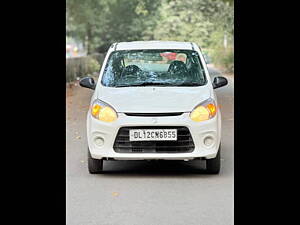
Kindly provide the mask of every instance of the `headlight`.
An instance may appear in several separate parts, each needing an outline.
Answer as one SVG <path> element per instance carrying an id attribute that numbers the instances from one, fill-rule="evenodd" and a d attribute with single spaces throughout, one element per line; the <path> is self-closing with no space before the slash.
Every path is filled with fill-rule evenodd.
<path id="1" fill-rule="evenodd" d="M 91 107 L 91 113 L 93 117 L 102 121 L 108 122 L 112 122 L 116 120 L 117 118 L 117 114 L 115 110 L 110 106 L 108 104 L 101 101 L 97 99 L 93 102 L 93 103 Z"/>
<path id="2" fill-rule="evenodd" d="M 203 102 L 194 108 L 194 109 L 190 114 L 190 118 L 194 121 L 199 122 L 211 119 L 212 118 L 216 115 L 217 109 L 215 102 L 213 99 L 209 98 L 209 99 Z"/>

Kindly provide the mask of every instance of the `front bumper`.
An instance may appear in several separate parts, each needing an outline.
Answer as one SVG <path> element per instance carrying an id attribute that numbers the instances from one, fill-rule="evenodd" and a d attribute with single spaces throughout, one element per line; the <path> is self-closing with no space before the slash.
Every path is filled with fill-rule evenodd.
<path id="1" fill-rule="evenodd" d="M 220 143 L 221 131 L 221 118 L 220 111 L 218 111 L 217 115 L 213 118 L 209 120 L 201 122 L 194 122 L 189 117 L 189 113 L 183 113 L 182 115 L 178 116 L 157 117 L 153 120 L 154 117 L 150 117 L 128 116 L 123 113 L 118 113 L 118 119 L 111 123 L 103 122 L 96 119 L 91 116 L 90 112 L 88 112 L 87 119 L 87 133 L 88 145 L 92 158 L 99 159 L 106 158 L 118 160 L 155 160 L 159 159 L 168 160 L 189 160 L 197 158 L 203 158 L 208 159 L 216 157 Z M 157 126 L 158 129 L 161 126 L 184 126 L 188 128 L 193 139 L 195 147 L 192 152 L 184 153 L 116 153 L 113 147 L 118 131 L 121 127 L 129 127 L 132 126 Z M 214 138 L 213 144 L 208 147 L 204 144 L 204 139 L 209 136 Z M 95 139 L 100 136 L 104 141 L 103 145 L 100 146 L 96 144 Z"/>

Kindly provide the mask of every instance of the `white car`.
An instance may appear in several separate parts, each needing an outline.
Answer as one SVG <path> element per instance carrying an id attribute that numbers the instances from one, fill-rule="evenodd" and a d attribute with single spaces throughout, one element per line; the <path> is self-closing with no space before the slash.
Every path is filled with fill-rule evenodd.
<path id="1" fill-rule="evenodd" d="M 138 41 L 136 42 L 126 42 L 114 43 L 109 49 L 103 63 L 97 85 L 91 77 L 86 77 L 80 80 L 80 86 L 95 90 L 91 99 L 90 107 L 87 114 L 88 167 L 90 173 L 100 173 L 103 169 L 103 160 L 190 160 L 199 159 L 206 160 L 206 169 L 208 173 L 217 174 L 220 170 L 221 114 L 217 104 L 217 98 L 213 89 L 226 85 L 228 81 L 223 77 L 216 77 L 212 83 L 209 75 L 206 64 L 200 49 L 195 43 L 187 42 L 155 41 Z"/>

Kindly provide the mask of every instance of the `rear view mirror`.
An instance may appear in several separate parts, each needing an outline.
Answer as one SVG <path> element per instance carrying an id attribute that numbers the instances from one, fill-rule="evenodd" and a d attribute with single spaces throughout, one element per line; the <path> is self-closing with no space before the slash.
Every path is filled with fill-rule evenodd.
<path id="1" fill-rule="evenodd" d="M 90 77 L 85 77 L 81 79 L 79 83 L 80 85 L 80 86 L 94 90 L 96 86 L 94 79 Z"/>
<path id="2" fill-rule="evenodd" d="M 228 83 L 227 79 L 224 77 L 215 77 L 213 81 L 213 87 L 214 89 L 227 85 Z"/>

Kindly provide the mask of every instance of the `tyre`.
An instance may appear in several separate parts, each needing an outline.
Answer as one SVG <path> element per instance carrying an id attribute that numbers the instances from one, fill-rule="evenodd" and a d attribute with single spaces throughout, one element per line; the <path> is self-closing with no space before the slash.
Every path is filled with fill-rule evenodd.
<path id="1" fill-rule="evenodd" d="M 90 153 L 89 148 L 88 151 L 88 169 L 90 174 L 95 174 L 103 172 L 103 159 L 96 159 L 92 158 L 92 157 Z"/>
<path id="2" fill-rule="evenodd" d="M 220 158 L 221 152 L 221 144 L 218 150 L 218 152 L 215 158 L 210 159 L 206 159 L 206 172 L 209 174 L 219 174 L 221 165 L 221 156 Z"/>

